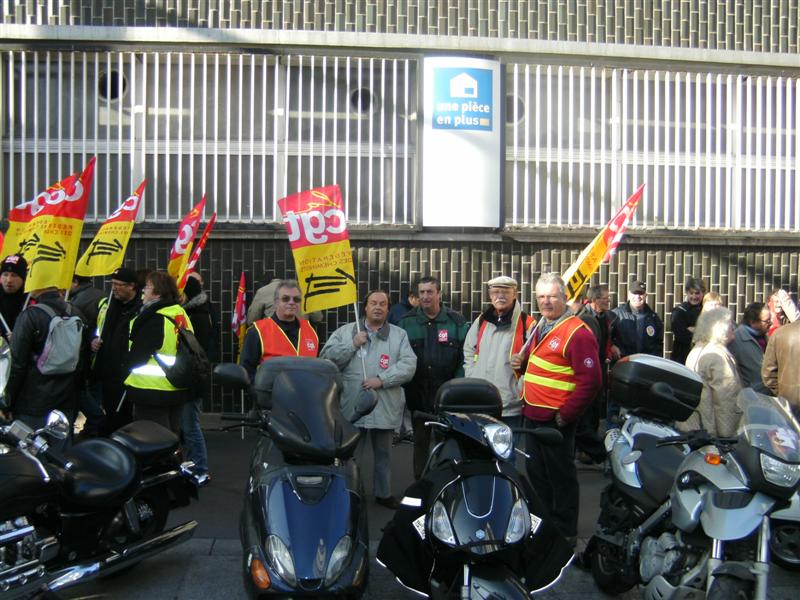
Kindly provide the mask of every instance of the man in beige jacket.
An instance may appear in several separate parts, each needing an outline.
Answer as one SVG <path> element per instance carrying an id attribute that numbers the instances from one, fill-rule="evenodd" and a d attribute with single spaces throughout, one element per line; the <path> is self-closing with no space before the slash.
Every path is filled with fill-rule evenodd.
<path id="1" fill-rule="evenodd" d="M 761 372 L 762 378 L 765 384 L 773 393 L 786 399 L 791 404 L 794 415 L 800 418 L 800 371 L 797 367 L 797 358 L 800 354 L 800 319 L 776 329 L 769 339 L 764 355 Z"/>

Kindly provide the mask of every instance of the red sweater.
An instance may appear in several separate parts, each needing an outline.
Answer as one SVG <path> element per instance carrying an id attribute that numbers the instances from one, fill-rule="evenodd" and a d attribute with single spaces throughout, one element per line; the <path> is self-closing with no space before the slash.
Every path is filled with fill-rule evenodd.
<path id="1" fill-rule="evenodd" d="M 594 335 L 589 329 L 584 327 L 576 331 L 570 340 L 566 350 L 566 356 L 575 372 L 574 379 L 576 387 L 560 411 L 561 418 L 568 423 L 576 421 L 596 397 L 602 386 L 602 372 L 598 357 L 598 344 Z M 554 416 L 554 411 L 546 408 L 523 404 L 523 414 L 526 418 L 536 421 L 550 421 Z"/>

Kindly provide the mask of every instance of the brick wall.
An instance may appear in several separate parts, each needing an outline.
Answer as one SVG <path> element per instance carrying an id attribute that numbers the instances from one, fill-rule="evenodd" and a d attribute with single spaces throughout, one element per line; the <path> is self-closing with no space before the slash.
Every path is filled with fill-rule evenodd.
<path id="1" fill-rule="evenodd" d="M 422 275 L 432 274 L 442 280 L 444 302 L 472 319 L 489 302 L 484 283 L 500 273 L 512 276 L 520 283 L 520 297 L 526 310 L 531 311 L 536 278 L 544 271 L 563 272 L 576 257 L 584 244 L 560 244 L 506 241 L 499 242 L 431 241 L 376 242 L 356 239 L 352 242 L 361 298 L 369 289 L 384 288 L 395 302 L 403 284 Z M 739 320 L 746 303 L 764 300 L 764 294 L 774 286 L 786 287 L 796 294 L 800 269 L 800 245 L 789 248 L 737 247 L 701 243 L 690 247 L 672 242 L 661 244 L 626 241 L 610 264 L 604 264 L 591 282 L 610 284 L 612 307 L 626 300 L 627 283 L 635 277 L 647 282 L 649 303 L 664 320 L 669 332 L 669 312 L 681 299 L 683 282 L 687 276 L 703 277 L 710 290 L 718 291 Z M 235 291 L 242 269 L 247 273 L 249 291 L 264 283 L 264 276 L 294 276 L 294 266 L 287 243 L 281 239 L 248 240 L 227 238 L 211 240 L 201 260 L 201 271 L 221 314 L 223 360 L 231 360 L 234 344 L 229 326 Z M 171 239 L 132 239 L 126 266 L 137 268 L 164 268 Z M 352 307 L 328 311 L 320 332 L 322 341 L 338 326 L 353 319 Z M 206 410 L 238 410 L 238 400 L 216 389 L 212 403 Z M 668 334 L 665 341 L 668 350 L 672 345 Z"/>
<path id="2" fill-rule="evenodd" d="M 0 22 L 20 24 L 138 26 L 262 29 L 279 30 L 399 33 L 405 34 L 593 42 L 671 47 L 798 53 L 799 18 L 797 2 L 777 2 L 773 0 L 477 0 L 274 0 L 117 0 L 102 2 L 95 0 L 11 0 L 2 4 Z"/>

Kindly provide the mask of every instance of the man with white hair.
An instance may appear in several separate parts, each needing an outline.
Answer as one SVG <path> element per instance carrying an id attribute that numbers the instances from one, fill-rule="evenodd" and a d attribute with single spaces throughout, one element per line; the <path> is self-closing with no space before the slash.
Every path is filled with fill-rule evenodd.
<path id="1" fill-rule="evenodd" d="M 530 481 L 553 516 L 556 526 L 573 546 L 576 542 L 579 505 L 579 488 L 574 460 L 575 433 L 577 421 L 596 396 L 602 384 L 602 376 L 598 356 L 598 345 L 594 334 L 582 320 L 567 310 L 567 296 L 564 282 L 557 273 L 545 273 L 539 279 L 535 287 L 537 304 L 542 317 L 534 332 L 528 356 L 516 355 L 511 362 L 512 367 L 518 368 L 523 362 L 527 363 L 523 389 L 523 414 L 526 428 L 554 427 L 560 429 L 564 442 L 551 446 L 542 444 L 529 434 L 527 447 L 530 458 L 527 463 L 527 470 Z"/>

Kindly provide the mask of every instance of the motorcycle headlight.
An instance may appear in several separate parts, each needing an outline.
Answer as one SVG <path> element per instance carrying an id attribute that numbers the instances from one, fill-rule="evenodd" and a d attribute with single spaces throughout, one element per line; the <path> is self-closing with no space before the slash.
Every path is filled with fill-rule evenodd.
<path id="1" fill-rule="evenodd" d="M 506 532 L 505 539 L 506 544 L 512 544 L 517 542 L 525 537 L 530 528 L 530 517 L 524 500 L 520 498 L 513 505 Z"/>
<path id="2" fill-rule="evenodd" d="M 493 423 L 484 426 L 484 434 L 494 453 L 500 458 L 505 460 L 509 459 L 513 451 L 513 438 L 511 430 L 506 424 L 498 423 Z"/>
<path id="3" fill-rule="evenodd" d="M 331 585 L 341 574 L 344 569 L 352 547 L 352 539 L 348 536 L 343 536 L 336 545 L 331 555 L 326 572 L 325 581 L 326 586 Z"/>
<path id="4" fill-rule="evenodd" d="M 763 475 L 768 482 L 781 487 L 794 487 L 800 480 L 800 466 L 795 464 L 788 464 L 774 458 L 761 452 L 760 457 L 760 461 Z"/>
<path id="5" fill-rule="evenodd" d="M 437 500 L 433 507 L 431 515 L 431 533 L 438 539 L 444 543 L 451 546 L 456 546 L 456 541 L 455 536 L 443 502 Z"/>
<path id="6" fill-rule="evenodd" d="M 291 586 L 296 586 L 296 578 L 295 569 L 292 556 L 289 550 L 283 541 L 277 536 L 273 534 L 268 536 L 266 545 L 267 555 L 271 565 L 275 571 L 285 582 Z"/>

